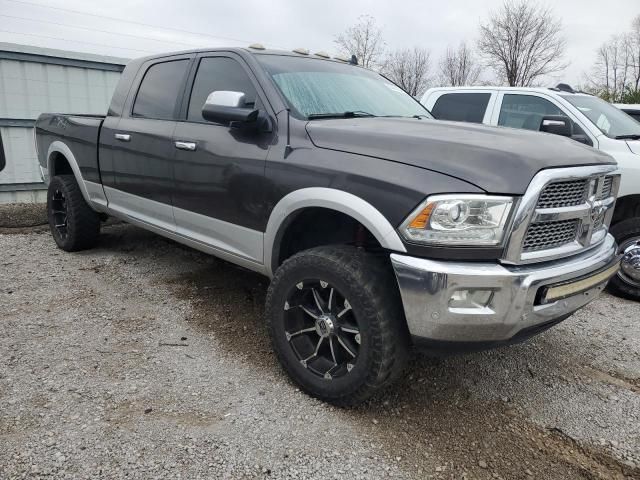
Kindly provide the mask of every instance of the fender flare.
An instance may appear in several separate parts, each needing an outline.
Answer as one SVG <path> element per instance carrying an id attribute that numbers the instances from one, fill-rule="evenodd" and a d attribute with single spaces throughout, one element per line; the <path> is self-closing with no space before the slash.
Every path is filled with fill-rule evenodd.
<path id="1" fill-rule="evenodd" d="M 47 152 L 47 169 L 49 178 L 52 178 L 52 158 L 54 153 L 60 153 L 66 158 L 72 170 L 85 201 L 90 205 L 92 204 L 87 188 L 84 181 L 77 161 L 74 155 L 67 145 L 61 141 L 57 140 L 51 143 Z"/>
<path id="2" fill-rule="evenodd" d="M 337 211 L 346 214 L 364 225 L 374 236 L 383 248 L 398 252 L 406 253 L 406 249 L 396 230 L 382 213 L 365 200 L 350 193 L 337 189 L 321 187 L 312 187 L 296 190 L 288 194 L 277 203 L 270 215 L 264 237 L 264 264 L 267 275 L 271 278 L 276 267 L 274 253 L 289 218 L 297 211 L 306 208 L 324 208 Z"/>

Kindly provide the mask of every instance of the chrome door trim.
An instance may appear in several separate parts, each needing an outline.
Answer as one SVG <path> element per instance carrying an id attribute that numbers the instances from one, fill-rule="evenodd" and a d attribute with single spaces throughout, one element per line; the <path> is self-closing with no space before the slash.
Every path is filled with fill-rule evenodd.
<path id="1" fill-rule="evenodd" d="M 174 144 L 177 149 L 185 150 L 190 151 L 195 151 L 197 146 L 196 142 L 179 141 L 175 141 Z"/>

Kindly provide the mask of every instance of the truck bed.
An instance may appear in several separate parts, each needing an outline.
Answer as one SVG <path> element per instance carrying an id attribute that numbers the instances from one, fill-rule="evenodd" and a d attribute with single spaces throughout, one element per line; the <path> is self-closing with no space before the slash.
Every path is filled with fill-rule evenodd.
<path id="1" fill-rule="evenodd" d="M 62 141 L 70 150 L 77 163 L 83 179 L 91 182 L 100 183 L 100 177 L 98 153 L 98 145 L 100 130 L 105 116 L 95 115 L 73 114 L 43 113 L 38 118 L 35 125 L 36 141 L 38 160 L 46 177 L 51 174 L 49 162 L 49 148 L 55 141 Z"/>

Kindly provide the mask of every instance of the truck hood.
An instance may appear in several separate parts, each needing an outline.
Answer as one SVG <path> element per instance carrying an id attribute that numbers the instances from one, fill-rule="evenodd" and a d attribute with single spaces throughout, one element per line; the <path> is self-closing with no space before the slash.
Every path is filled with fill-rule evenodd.
<path id="1" fill-rule="evenodd" d="M 314 120 L 307 123 L 306 128 L 313 144 L 318 147 L 374 157 L 427 169 L 452 176 L 473 184 L 490 193 L 523 194 L 534 175 L 539 171 L 546 168 L 604 164 L 615 164 L 615 160 L 608 155 L 567 138 L 552 135 L 500 127 L 490 127 L 467 123 L 401 118 L 366 117 L 349 119 Z"/>

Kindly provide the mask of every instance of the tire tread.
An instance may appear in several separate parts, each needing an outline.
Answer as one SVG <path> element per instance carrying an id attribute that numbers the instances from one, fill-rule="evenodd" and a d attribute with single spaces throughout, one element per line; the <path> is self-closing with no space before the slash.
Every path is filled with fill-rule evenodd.
<path id="1" fill-rule="evenodd" d="M 70 219 L 73 223 L 72 227 L 68 229 L 67 238 L 63 241 L 55 234 L 53 222 L 49 206 L 48 211 L 50 227 L 55 240 L 58 246 L 62 249 L 69 252 L 84 250 L 93 247 L 97 242 L 99 236 L 101 223 L 99 214 L 92 209 L 87 203 L 84 198 L 77 182 L 73 175 L 60 175 L 52 178 L 49 188 L 48 197 L 48 203 L 50 200 L 52 187 L 56 189 L 56 183 L 60 183 L 65 195 L 68 223 Z"/>
<path id="2" fill-rule="evenodd" d="M 396 380 L 404 371 L 410 352 L 409 335 L 404 316 L 398 288 L 388 259 L 351 246 L 335 245 L 315 248 L 301 252 L 286 260 L 276 272 L 271 285 L 277 285 L 290 269 L 297 268 L 299 264 L 320 263 L 326 265 L 328 261 L 336 271 L 353 278 L 358 286 L 356 296 L 362 297 L 362 304 L 369 305 L 369 309 L 362 313 L 376 319 L 372 324 L 372 336 L 374 340 L 372 348 L 373 365 L 364 382 L 355 389 L 340 396 L 325 395 L 316 391 L 308 393 L 339 406 L 353 406 L 361 403 Z M 273 300 L 274 288 L 270 287 L 266 299 L 266 317 L 270 335 L 274 335 L 270 324 L 273 313 Z M 276 347 L 276 353 L 282 365 L 291 374 L 290 366 Z"/>

